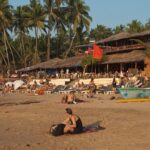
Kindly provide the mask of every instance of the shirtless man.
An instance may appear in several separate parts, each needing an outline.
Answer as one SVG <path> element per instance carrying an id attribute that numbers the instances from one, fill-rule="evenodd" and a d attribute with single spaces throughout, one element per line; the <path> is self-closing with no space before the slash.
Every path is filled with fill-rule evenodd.
<path id="1" fill-rule="evenodd" d="M 73 91 L 72 91 L 68 94 L 67 98 L 67 102 L 68 104 L 72 104 L 75 103 L 75 99 L 76 99 L 75 95 Z"/>

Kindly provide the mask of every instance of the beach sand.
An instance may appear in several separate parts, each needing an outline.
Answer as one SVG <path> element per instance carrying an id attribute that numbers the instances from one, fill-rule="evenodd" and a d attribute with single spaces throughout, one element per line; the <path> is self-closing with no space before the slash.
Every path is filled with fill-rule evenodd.
<path id="1" fill-rule="evenodd" d="M 111 95 L 99 95 L 92 99 L 87 99 L 90 101 L 88 102 L 71 105 L 63 104 L 60 103 L 61 95 L 53 94 L 49 94 L 41 96 L 34 96 L 27 94 L 12 93 L 5 96 L 0 96 L 0 150 L 67 150 L 150 150 L 150 103 L 146 102 L 128 103 L 117 103 L 113 100 L 110 100 Z M 62 122 L 66 118 L 65 109 L 67 107 L 71 107 L 75 113 L 80 116 L 82 120 L 84 125 L 88 125 L 97 121 L 100 121 L 100 125 L 106 129 L 104 129 L 97 132 L 78 134 L 80 135 L 65 135 L 58 137 L 54 137 L 48 134 L 49 128 L 52 124 Z"/>

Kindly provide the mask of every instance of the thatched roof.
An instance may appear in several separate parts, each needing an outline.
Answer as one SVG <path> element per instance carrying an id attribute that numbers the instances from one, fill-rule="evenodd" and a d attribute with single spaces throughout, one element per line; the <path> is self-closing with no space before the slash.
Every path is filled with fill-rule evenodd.
<path id="1" fill-rule="evenodd" d="M 29 67 L 19 69 L 16 71 L 21 72 L 22 72 L 34 70 L 38 68 L 38 65 L 34 65 Z"/>
<path id="2" fill-rule="evenodd" d="M 61 68 L 70 67 L 74 67 L 81 66 L 82 58 L 85 56 L 83 55 L 79 56 L 76 56 L 65 59 L 61 62 L 61 64 L 56 65 L 56 68 Z"/>
<path id="3" fill-rule="evenodd" d="M 106 61 L 102 64 L 108 64 L 121 63 L 125 63 L 138 62 L 143 61 L 146 56 L 143 52 L 143 51 L 138 50 L 134 50 L 134 51 L 126 53 L 121 53 L 109 55 L 106 56 Z"/>
<path id="4" fill-rule="evenodd" d="M 21 72 L 30 71 L 38 69 L 50 69 L 70 67 L 75 67 L 80 66 L 82 61 L 83 55 L 81 56 L 75 56 L 70 58 L 64 59 L 60 59 L 58 58 L 52 59 L 48 61 L 40 63 L 39 64 L 24 68 L 18 70 L 16 71 Z"/>
<path id="5" fill-rule="evenodd" d="M 101 40 L 95 43 L 100 44 L 110 42 L 124 39 L 128 39 L 135 38 L 143 36 L 150 35 L 150 30 L 142 32 L 138 33 L 135 33 L 131 34 L 127 32 L 122 32 L 118 34 L 114 35 L 111 36 L 105 39 Z"/>
<path id="6" fill-rule="evenodd" d="M 130 38 L 143 36 L 150 35 L 150 30 L 145 31 L 140 33 L 135 33 L 130 36 Z"/>
<path id="7" fill-rule="evenodd" d="M 39 68 L 44 69 L 46 69 L 51 68 L 51 69 L 55 68 L 55 66 L 63 61 L 64 60 L 57 58 L 53 58 L 55 59 L 52 59 L 48 61 L 44 62 L 40 64 L 39 63 Z"/>
<path id="8" fill-rule="evenodd" d="M 82 60 L 84 56 L 85 55 L 80 55 L 82 56 L 76 56 L 65 59 L 61 59 L 57 58 L 41 63 L 38 64 L 30 67 L 24 68 L 17 71 L 22 72 L 29 71 L 38 69 L 42 68 L 40 69 L 50 69 L 63 68 L 74 67 L 81 66 Z M 143 52 L 142 50 L 136 50 L 126 53 L 120 53 L 108 55 L 106 55 L 106 61 L 101 64 L 108 64 L 121 63 L 125 63 L 138 62 L 143 61 L 146 56 Z"/>
<path id="9" fill-rule="evenodd" d="M 104 39 L 97 42 L 96 41 L 97 44 L 104 43 L 112 41 L 115 41 L 128 38 L 132 35 L 131 34 L 127 32 L 122 32 L 117 34 L 116 34 Z"/>
<path id="10" fill-rule="evenodd" d="M 121 40 L 124 39 L 135 38 L 143 36 L 150 35 L 150 30 L 149 30 L 142 32 L 138 33 L 134 33 L 132 34 L 127 32 L 123 32 L 113 35 L 109 37 L 96 42 L 97 44 L 101 44 L 113 41 Z M 75 48 L 80 48 L 92 46 L 92 43 L 88 43 L 90 44 L 87 44 L 75 46 Z"/>
<path id="11" fill-rule="evenodd" d="M 62 61 L 62 60 L 58 58 L 53 58 L 55 59 L 51 59 L 47 61 L 43 62 L 40 63 L 29 67 L 23 68 L 16 71 L 20 72 L 31 71 L 31 70 L 42 69 L 50 68 L 54 68 L 55 64 L 61 61 Z"/>
<path id="12" fill-rule="evenodd" d="M 87 43 L 89 44 L 78 45 L 74 47 L 76 48 L 83 48 L 90 47 L 94 44 L 93 43 Z"/>
<path id="13" fill-rule="evenodd" d="M 40 65 L 39 63 L 39 65 L 40 67 L 38 68 L 47 69 L 62 68 L 71 67 L 75 67 L 80 65 L 82 61 L 83 56 L 76 56 L 72 57 L 64 59 L 59 59 L 57 58 L 53 59 L 50 61 L 45 62 Z"/>

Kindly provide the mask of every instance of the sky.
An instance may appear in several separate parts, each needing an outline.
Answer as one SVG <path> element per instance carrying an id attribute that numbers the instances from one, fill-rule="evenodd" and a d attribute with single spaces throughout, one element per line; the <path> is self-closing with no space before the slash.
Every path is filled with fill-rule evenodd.
<path id="1" fill-rule="evenodd" d="M 95 28 L 96 26 L 100 24 L 109 27 L 113 28 L 118 25 L 123 24 L 121 25 L 126 25 L 132 21 L 132 20 L 136 19 L 142 22 L 142 23 L 146 23 L 150 17 L 150 0 L 84 0 L 86 4 L 90 7 L 90 11 L 89 13 L 92 18 L 91 28 Z M 9 3 L 15 7 L 21 5 L 28 4 L 30 0 L 9 0 Z"/>

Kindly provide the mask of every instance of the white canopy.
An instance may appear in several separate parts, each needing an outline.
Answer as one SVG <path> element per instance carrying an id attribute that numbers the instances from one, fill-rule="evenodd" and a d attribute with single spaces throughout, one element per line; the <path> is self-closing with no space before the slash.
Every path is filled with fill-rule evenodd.
<path id="1" fill-rule="evenodd" d="M 25 83 L 21 80 L 17 80 L 13 82 L 14 88 L 14 90 L 16 90 L 24 84 Z"/>

